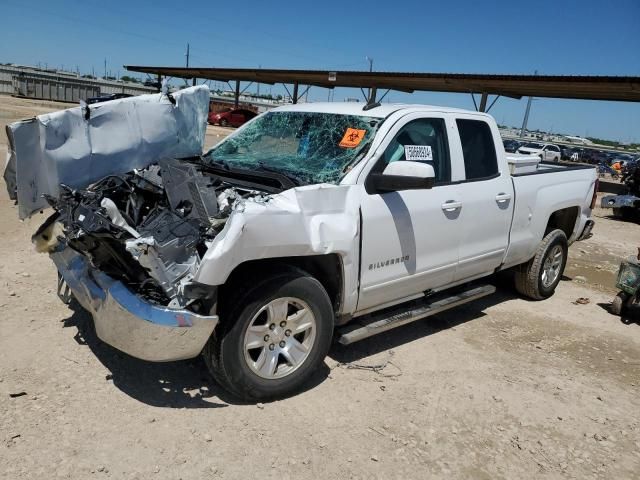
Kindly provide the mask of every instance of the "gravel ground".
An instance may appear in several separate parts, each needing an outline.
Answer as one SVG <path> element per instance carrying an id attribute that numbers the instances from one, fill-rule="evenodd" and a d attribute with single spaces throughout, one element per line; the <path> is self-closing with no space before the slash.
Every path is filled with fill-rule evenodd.
<path id="1" fill-rule="evenodd" d="M 620 258 L 635 252 L 640 242 L 640 225 L 614 220 L 598 209 L 595 237 L 573 246 L 564 280 L 551 300 L 530 303 L 517 297 L 507 283 L 500 283 L 496 295 L 347 347 L 333 346 L 324 366 L 305 391 L 289 399 L 266 404 L 240 404 L 225 395 L 209 377 L 201 359 L 156 365 L 131 358 L 97 340 L 87 314 L 67 308 L 55 297 L 55 269 L 46 256 L 34 252 L 29 238 L 44 217 L 18 222 L 16 210 L 3 190 L 0 194 L 0 311 L 0 478 L 112 478 L 116 479 L 269 478 L 378 478 L 383 479 L 462 478 L 637 478 L 640 471 L 640 326 L 635 319 L 627 325 L 607 311 Z M 63 107 L 58 104 L 0 97 L 0 123 Z M 207 143 L 212 144 L 231 130 L 209 127 Z M 573 303 L 581 297 L 590 299 L 587 304 Z"/>

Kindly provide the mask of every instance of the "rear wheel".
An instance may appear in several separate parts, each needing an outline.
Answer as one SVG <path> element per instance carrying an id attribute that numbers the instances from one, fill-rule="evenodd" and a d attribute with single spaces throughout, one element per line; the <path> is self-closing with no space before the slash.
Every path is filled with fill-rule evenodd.
<path id="1" fill-rule="evenodd" d="M 297 391 L 322 363 L 328 351 L 333 333 L 333 309 L 327 293 L 317 280 L 303 272 L 296 271 L 269 277 L 242 295 L 227 312 L 221 312 L 222 328 L 210 340 L 204 352 L 206 362 L 214 377 L 223 387 L 241 398 L 249 400 L 262 400 L 282 397 Z"/>
<path id="2" fill-rule="evenodd" d="M 557 229 L 548 233 L 541 242 L 535 255 L 530 261 L 517 267 L 515 273 L 515 286 L 517 291 L 527 297 L 536 300 L 541 300 L 552 296 L 563 274 L 567 259 L 568 245 L 566 236 L 563 231 Z"/>

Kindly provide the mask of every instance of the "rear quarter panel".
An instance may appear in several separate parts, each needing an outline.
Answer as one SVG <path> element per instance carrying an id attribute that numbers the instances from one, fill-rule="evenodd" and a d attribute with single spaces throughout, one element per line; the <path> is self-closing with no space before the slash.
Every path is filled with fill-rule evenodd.
<path id="1" fill-rule="evenodd" d="M 548 172 L 512 176 L 515 193 L 515 205 L 509 244 L 503 266 L 505 268 L 525 262 L 532 258 L 538 246 L 544 235 L 550 216 L 556 211 L 571 207 L 577 207 L 579 212 L 577 220 L 569 240 L 570 245 L 583 229 L 591 214 L 590 206 L 597 176 L 594 168 L 582 168 L 572 169 L 561 166 L 550 167 Z"/>

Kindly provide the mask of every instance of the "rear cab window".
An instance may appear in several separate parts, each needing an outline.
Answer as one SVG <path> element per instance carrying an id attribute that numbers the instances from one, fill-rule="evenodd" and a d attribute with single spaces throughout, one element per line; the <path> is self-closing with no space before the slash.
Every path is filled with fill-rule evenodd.
<path id="1" fill-rule="evenodd" d="M 465 177 L 467 181 L 474 180 L 480 180 L 493 178 L 499 175 L 497 156 L 493 136 L 489 124 L 482 120 L 456 119 L 457 126 L 460 137 L 464 160 L 465 172 Z"/>

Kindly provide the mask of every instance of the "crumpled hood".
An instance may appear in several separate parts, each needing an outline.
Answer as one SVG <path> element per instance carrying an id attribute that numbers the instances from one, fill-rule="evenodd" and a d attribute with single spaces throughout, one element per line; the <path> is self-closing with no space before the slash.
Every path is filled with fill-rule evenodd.
<path id="1" fill-rule="evenodd" d="M 170 97 L 163 94 L 149 94 L 63 110 L 8 125 L 6 129 L 9 143 L 7 164 L 4 175 L 10 198 L 18 202 L 20 219 L 48 206 L 43 194 L 59 197 L 59 187 L 61 183 L 74 188 L 83 188 L 105 176 L 122 173 L 145 167 L 165 157 L 182 158 L 200 155 L 203 149 L 209 105 L 209 87 L 202 85 L 181 90 Z"/>

